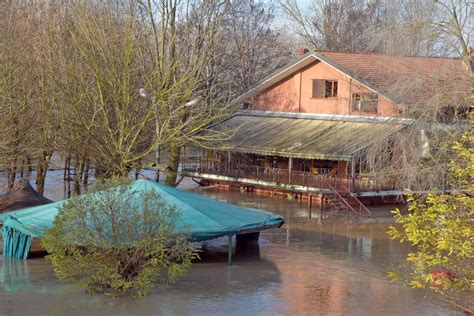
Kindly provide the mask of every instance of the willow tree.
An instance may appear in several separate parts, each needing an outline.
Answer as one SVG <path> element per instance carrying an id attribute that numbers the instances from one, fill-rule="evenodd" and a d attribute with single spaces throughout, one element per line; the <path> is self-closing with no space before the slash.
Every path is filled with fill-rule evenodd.
<path id="1" fill-rule="evenodd" d="M 3 168 L 7 169 L 8 185 L 12 187 L 18 172 L 22 177 L 27 175 L 29 168 L 36 167 L 37 188 L 39 192 L 43 192 L 45 174 L 54 149 L 54 124 L 50 119 L 54 102 L 49 79 L 53 63 L 49 63 L 47 40 L 43 35 L 45 30 L 52 25 L 47 6 L 42 6 L 42 0 L 31 2 L 6 2 L 1 4 L 0 11 L 0 76 L 0 128 L 2 132 L 2 138 L 0 142 L 0 154 Z"/>
<path id="2" fill-rule="evenodd" d="M 53 79 L 59 68 L 52 43 L 59 30 L 58 16 L 53 5 L 45 0 L 34 0 L 32 1 L 9 1 L 0 3 L 0 119 L 0 128 L 2 135 L 0 146 L 1 167 L 7 170 L 8 185 L 12 186 L 18 176 L 26 178 L 30 177 L 29 171 L 36 169 L 36 190 L 43 194 L 46 175 L 51 158 L 56 149 L 59 127 L 57 106 L 58 102 L 56 85 Z"/>
<path id="3" fill-rule="evenodd" d="M 142 15 L 142 33 L 146 39 L 147 49 L 146 81 L 145 88 L 153 94 L 151 105 L 156 109 L 157 135 L 158 141 L 164 145 L 169 153 L 165 183 L 169 185 L 175 185 L 181 156 L 181 148 L 186 145 L 200 145 L 205 146 L 203 141 L 218 140 L 224 135 L 198 133 L 211 124 L 226 117 L 235 110 L 227 101 L 219 98 L 213 93 L 217 84 L 207 75 L 209 68 L 219 55 L 220 43 L 220 27 L 228 10 L 226 2 L 215 0 L 206 1 L 176 0 L 162 1 L 151 0 L 139 2 Z M 185 106 L 189 101 L 200 100 L 200 102 L 191 102 L 195 106 Z"/>
<path id="4" fill-rule="evenodd" d="M 449 165 L 448 180 L 452 190 L 448 193 L 434 192 L 426 196 L 418 195 L 411 195 L 409 199 L 409 215 L 404 215 L 398 210 L 394 211 L 395 217 L 399 227 L 391 227 L 389 232 L 392 237 L 412 244 L 413 248 L 407 257 L 410 272 L 401 274 L 392 272 L 388 275 L 393 279 L 406 280 L 412 288 L 430 288 L 441 298 L 470 313 L 474 313 L 474 303 L 472 299 L 474 292 L 474 202 L 472 181 L 474 173 L 474 137 L 472 131 L 465 133 L 449 146 L 454 153 Z"/>
<path id="5" fill-rule="evenodd" d="M 155 112 L 146 101 L 139 97 L 138 92 L 143 83 L 143 42 L 139 35 L 135 8 L 132 1 L 117 2 L 109 1 L 102 2 L 74 1 L 67 4 L 65 27 L 67 31 L 66 35 L 70 42 L 70 46 L 65 48 L 75 51 L 74 60 L 67 59 L 68 54 L 64 54 L 66 80 L 64 86 L 64 97 L 63 122 L 67 127 L 64 132 L 70 134 L 64 139 L 70 139 L 78 142 L 74 148 L 81 147 L 79 152 L 87 152 L 94 160 L 96 171 L 101 171 L 103 176 L 126 175 L 135 164 L 149 155 L 155 149 L 157 140 L 154 136 L 155 126 Z"/>

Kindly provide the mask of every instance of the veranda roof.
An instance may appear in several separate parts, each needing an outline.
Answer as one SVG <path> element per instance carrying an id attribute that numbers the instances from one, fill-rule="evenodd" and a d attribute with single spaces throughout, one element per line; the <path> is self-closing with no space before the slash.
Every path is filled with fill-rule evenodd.
<path id="1" fill-rule="evenodd" d="M 369 145 L 375 137 L 384 133 L 392 134 L 410 124 L 411 120 L 376 117 L 332 115 L 254 111 L 243 111 L 212 127 L 215 130 L 229 133 L 229 138 L 215 146 L 216 149 L 223 149 L 235 152 L 308 159 L 349 160 L 358 152 Z"/>
<path id="2" fill-rule="evenodd" d="M 196 241 L 208 240 L 219 237 L 232 235 L 248 231 L 260 230 L 283 225 L 284 219 L 281 217 L 265 211 L 232 205 L 194 193 L 180 190 L 159 184 L 149 180 L 138 180 L 130 184 L 132 190 L 147 192 L 155 189 L 168 204 L 174 204 L 180 212 L 179 226 L 190 230 L 191 238 Z M 66 200 L 50 204 L 33 207 L 8 213 L 0 214 L 0 219 L 4 226 L 2 230 L 4 245 L 4 255 L 21 259 L 27 259 L 32 237 L 42 237 L 45 230 L 51 227 L 59 208 Z"/>

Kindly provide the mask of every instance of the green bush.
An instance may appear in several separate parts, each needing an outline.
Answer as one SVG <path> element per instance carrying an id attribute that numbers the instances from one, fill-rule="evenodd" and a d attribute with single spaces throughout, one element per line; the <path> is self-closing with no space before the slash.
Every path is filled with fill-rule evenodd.
<path id="1" fill-rule="evenodd" d="M 96 185 L 93 194 L 74 197 L 62 205 L 52 227 L 45 234 L 43 243 L 49 254 L 47 258 L 51 261 L 57 276 L 64 281 L 79 281 L 89 294 L 100 293 L 118 295 L 145 296 L 157 282 L 174 282 L 190 268 L 192 260 L 198 257 L 196 246 L 188 241 L 188 235 L 177 227 L 179 213 L 175 206 L 167 205 L 157 192 L 134 192 L 125 180 L 112 179 L 101 181 Z"/>
<path id="2" fill-rule="evenodd" d="M 398 227 L 392 226 L 389 232 L 392 238 L 409 242 L 415 247 L 408 255 L 407 260 L 410 273 L 402 273 L 390 272 L 389 277 L 395 280 L 405 280 L 411 287 L 418 288 L 427 287 L 431 289 L 443 299 L 470 313 L 474 313 L 474 188 L 473 184 L 474 172 L 474 136 L 470 132 L 465 134 L 449 148 L 454 151 L 448 174 L 448 182 L 451 188 L 449 193 L 432 193 L 425 195 L 410 195 L 409 200 L 409 214 L 405 215 L 398 210 L 394 211 L 395 217 Z"/>

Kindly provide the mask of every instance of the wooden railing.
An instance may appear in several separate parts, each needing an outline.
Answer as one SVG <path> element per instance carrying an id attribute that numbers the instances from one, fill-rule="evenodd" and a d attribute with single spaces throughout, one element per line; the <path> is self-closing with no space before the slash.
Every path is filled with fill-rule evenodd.
<path id="1" fill-rule="evenodd" d="M 400 191 L 407 188 L 415 192 L 423 192 L 432 190 L 436 188 L 442 188 L 442 190 L 450 190 L 444 180 L 440 183 L 431 180 L 425 182 L 423 177 L 412 184 L 404 182 L 401 173 L 392 172 L 388 174 L 385 172 L 365 174 L 357 174 L 354 179 L 337 177 L 332 176 L 328 169 L 318 168 L 318 173 L 300 171 L 275 168 L 268 168 L 260 166 L 233 163 L 229 163 L 217 160 L 206 160 L 199 158 L 190 159 L 189 157 L 182 161 L 182 170 L 188 172 L 226 176 L 234 178 L 248 178 L 265 181 L 295 185 L 300 185 L 314 187 L 331 190 L 331 186 L 342 192 L 366 192 L 389 191 Z M 437 174 L 432 170 L 426 167 L 421 174 L 425 175 L 428 180 L 431 174 Z"/>
<path id="2" fill-rule="evenodd" d="M 344 194 L 344 197 L 336 188 L 332 187 L 333 193 L 336 199 L 337 199 L 346 206 L 348 210 L 350 210 L 355 213 L 362 214 L 362 212 L 367 213 L 369 216 L 371 213 L 371 211 L 351 192 Z"/>
<path id="3" fill-rule="evenodd" d="M 257 166 L 239 164 L 230 166 L 230 165 L 218 163 L 207 163 L 191 164 L 188 162 L 183 167 L 184 172 L 191 172 L 203 174 L 209 174 L 225 176 L 237 179 L 252 179 L 280 184 L 297 185 L 315 187 L 325 189 L 330 189 L 330 187 L 336 187 L 340 190 L 345 191 L 349 191 L 350 187 L 350 183 L 349 179 L 343 178 L 338 178 L 323 174 L 314 174 L 310 172 L 306 172 L 276 168 L 268 168 Z"/>

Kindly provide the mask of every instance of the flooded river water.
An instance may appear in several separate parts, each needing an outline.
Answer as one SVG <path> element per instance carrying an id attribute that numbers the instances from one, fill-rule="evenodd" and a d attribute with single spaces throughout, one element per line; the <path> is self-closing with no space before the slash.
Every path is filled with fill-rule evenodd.
<path id="1" fill-rule="evenodd" d="M 0 255 L 0 315 L 217 315 L 457 315 L 454 311 L 428 296 L 422 291 L 413 290 L 387 280 L 386 273 L 391 265 L 396 265 L 404 260 L 407 250 L 405 246 L 388 238 L 386 231 L 392 220 L 386 211 L 376 211 L 374 217 L 370 218 L 336 214 L 329 212 L 320 214 L 318 210 L 309 211 L 306 204 L 280 197 L 261 196 L 233 191 L 219 191 L 212 189 L 202 193 L 227 202 L 272 211 L 285 217 L 286 223 L 282 228 L 266 231 L 261 234 L 260 247 L 248 253 L 237 253 L 232 267 L 226 264 L 226 240 L 216 240 L 208 245 L 213 251 L 201 262 L 194 264 L 189 273 L 174 285 L 158 285 L 146 298 L 110 298 L 102 296 L 88 296 L 78 285 L 64 284 L 57 280 L 50 265 L 43 259 L 31 259 L 24 261 L 9 260 Z"/>

